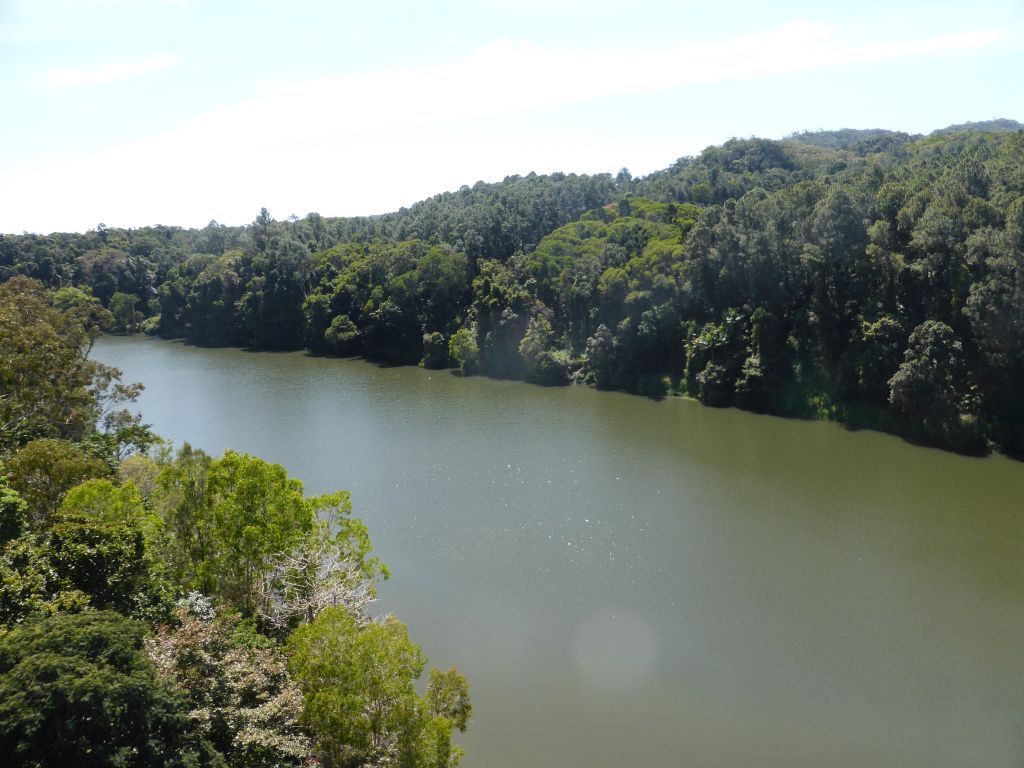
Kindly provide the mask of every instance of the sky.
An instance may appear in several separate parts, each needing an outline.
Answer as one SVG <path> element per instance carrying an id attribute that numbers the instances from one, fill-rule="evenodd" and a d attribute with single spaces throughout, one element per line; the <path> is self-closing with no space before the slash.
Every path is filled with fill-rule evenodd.
<path id="1" fill-rule="evenodd" d="M 384 213 L 463 185 L 532 172 L 616 173 L 621 167 L 641 176 L 735 136 L 779 138 L 800 130 L 880 127 L 922 134 L 953 123 L 1002 117 L 1024 120 L 1024 0 L 823 3 L 795 1 L 498 0 L 370 3 L 339 0 L 0 0 L 0 205 L 0 232 L 86 231 L 97 226 L 244 224 L 266 207 L 278 220 L 315 211 L 327 217 Z"/>

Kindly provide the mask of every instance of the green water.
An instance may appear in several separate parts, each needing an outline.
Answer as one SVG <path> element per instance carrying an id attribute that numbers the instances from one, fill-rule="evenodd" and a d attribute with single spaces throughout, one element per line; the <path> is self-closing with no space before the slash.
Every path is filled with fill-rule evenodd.
<path id="1" fill-rule="evenodd" d="M 978 460 L 912 446 L 892 437 L 669 400 L 662 402 L 577 387 L 553 389 L 417 369 L 287 354 L 202 349 L 153 339 L 113 337 L 100 340 L 93 355 L 147 386 L 138 406 L 159 434 L 217 453 L 231 446 L 283 464 L 314 493 L 347 488 L 393 574 L 374 610 L 397 612 L 436 666 L 458 665 L 470 680 L 475 713 L 464 744 L 467 768 L 682 766 L 1018 767 L 1024 761 L 1024 465 L 1000 457 Z"/>

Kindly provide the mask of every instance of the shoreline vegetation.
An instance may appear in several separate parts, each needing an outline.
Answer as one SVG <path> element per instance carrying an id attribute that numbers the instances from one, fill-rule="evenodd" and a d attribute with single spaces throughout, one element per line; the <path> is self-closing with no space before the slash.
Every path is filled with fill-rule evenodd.
<path id="1" fill-rule="evenodd" d="M 397 212 L 372 217 L 326 218 L 315 213 L 276 222 L 266 209 L 248 226 L 111 228 L 101 225 L 85 234 L 0 236 L 0 280 L 25 274 L 54 289 L 62 305 L 97 306 L 110 312 L 112 329 L 135 330 L 204 345 L 349 356 L 556 385 L 577 382 L 654 397 L 685 394 L 707 405 L 823 420 L 898 434 L 912 441 L 978 456 L 992 450 L 1024 457 L 1024 274 L 1024 132 L 1014 120 L 957 125 L 923 137 L 879 129 L 798 133 L 780 141 L 737 138 L 640 179 L 629 174 L 520 176 L 440 194 Z"/>
<path id="2" fill-rule="evenodd" d="M 347 491 L 312 496 L 281 466 L 229 450 L 217 459 L 185 444 L 175 451 L 128 410 L 143 385 L 122 383 L 120 371 L 89 358 L 97 336 L 116 322 L 109 310 L 76 289 L 50 290 L 35 279 L 17 275 L 0 285 L 0 751 L 11 768 L 48 765 L 208 768 L 350 768 L 382 764 L 411 768 L 453 768 L 463 754 L 452 735 L 467 728 L 471 710 L 467 680 L 455 669 L 431 669 L 422 694 L 416 688 L 428 662 L 402 622 L 392 615 L 373 617 L 368 607 L 389 571 L 372 553 L 368 530 L 351 512 Z"/>

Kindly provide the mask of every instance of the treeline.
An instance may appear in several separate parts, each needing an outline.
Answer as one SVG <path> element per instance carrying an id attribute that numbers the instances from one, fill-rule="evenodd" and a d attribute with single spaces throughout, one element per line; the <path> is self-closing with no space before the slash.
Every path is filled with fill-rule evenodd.
<path id="1" fill-rule="evenodd" d="M 118 371 L 88 358 L 96 333 L 113 322 L 109 312 L 77 289 L 47 290 L 37 281 L 18 276 L 0 286 L 0 602 L 0 752 L 5 766 L 240 768 L 399 766 L 407 768 L 450 768 L 460 759 L 451 734 L 465 729 L 471 712 L 467 683 L 457 670 L 432 670 L 423 695 L 414 687 L 427 662 L 399 619 L 370 617 L 367 606 L 387 568 L 372 556 L 367 528 L 353 516 L 347 492 L 309 497 L 283 467 L 230 451 L 216 459 L 186 445 L 175 453 L 126 409 L 141 387 L 121 383 Z"/>
<path id="2" fill-rule="evenodd" d="M 0 276 L 25 273 L 56 287 L 74 286 L 110 310 L 117 326 L 208 343 L 355 355 L 556 384 L 575 380 L 652 395 L 688 394 L 706 403 L 876 427 L 959 451 L 980 453 L 993 446 L 1013 455 L 1024 455 L 1024 407 L 1015 395 L 1024 384 L 1024 306 L 1021 265 L 1024 248 L 1024 135 L 1013 121 L 995 121 L 923 137 L 882 130 L 804 133 L 779 141 L 736 139 L 637 180 L 624 169 L 616 176 L 533 175 L 461 189 L 385 216 L 353 219 L 306 218 L 275 222 L 266 211 L 244 228 L 97 230 L 84 235 L 8 236 L 0 240 Z"/>

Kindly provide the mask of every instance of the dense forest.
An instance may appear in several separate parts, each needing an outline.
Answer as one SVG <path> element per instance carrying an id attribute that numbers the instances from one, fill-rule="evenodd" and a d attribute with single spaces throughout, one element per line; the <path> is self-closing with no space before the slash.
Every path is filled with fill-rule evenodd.
<path id="1" fill-rule="evenodd" d="M 51 291 L 37 280 L 19 275 L 0 285 L 0 753 L 9 768 L 60 766 L 91 768 L 247 768 L 397 766 L 404 768 L 451 768 L 462 752 L 450 742 L 454 730 L 465 730 L 471 711 L 467 682 L 457 671 L 432 669 L 422 694 L 415 687 L 427 660 L 395 616 L 371 617 L 367 606 L 388 569 L 372 555 L 366 526 L 353 517 L 347 492 L 310 496 L 281 466 L 231 451 L 216 459 L 186 445 L 173 452 L 127 409 L 141 387 L 121 382 L 119 372 L 88 357 L 98 333 L 116 322 L 99 300 L 74 287 Z M 123 291 L 104 294 L 99 280 L 91 286 L 116 311 Z M 119 260 L 101 247 L 95 258 Z"/>
<path id="2" fill-rule="evenodd" d="M 101 225 L 86 234 L 8 235 L 0 238 L 0 280 L 24 274 L 55 290 L 56 302 L 80 312 L 106 310 L 114 328 L 184 338 L 198 344 L 310 350 L 555 384 L 577 381 L 654 396 L 685 394 L 710 404 L 873 427 L 965 453 L 1024 451 L 1024 291 L 1024 134 L 1019 123 L 1005 120 L 953 126 L 924 137 L 880 129 L 797 133 L 783 140 L 734 139 L 652 174 L 518 176 L 438 195 L 395 213 L 359 218 L 294 217 L 276 222 L 265 209 L 246 227 L 112 229 Z"/>

